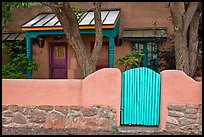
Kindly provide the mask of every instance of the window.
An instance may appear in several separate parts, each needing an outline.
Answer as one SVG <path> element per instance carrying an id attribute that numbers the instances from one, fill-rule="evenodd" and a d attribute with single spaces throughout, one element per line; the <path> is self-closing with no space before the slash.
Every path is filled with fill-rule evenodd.
<path id="1" fill-rule="evenodd" d="M 141 63 L 141 67 L 147 67 L 152 69 L 156 71 L 158 71 L 158 47 L 159 43 L 155 42 L 133 42 L 132 45 L 132 50 L 140 51 L 144 54 L 143 59 Z"/>

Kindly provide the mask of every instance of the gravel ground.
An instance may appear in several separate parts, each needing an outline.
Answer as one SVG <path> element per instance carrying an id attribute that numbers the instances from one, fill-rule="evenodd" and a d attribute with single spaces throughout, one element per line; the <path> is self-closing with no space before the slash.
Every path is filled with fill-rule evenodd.
<path id="1" fill-rule="evenodd" d="M 86 129 L 87 130 L 77 129 L 54 129 L 36 128 L 19 128 L 3 127 L 2 130 L 2 134 L 5 135 L 184 135 L 184 133 L 172 132 L 143 132 L 125 133 L 115 132 L 111 131 L 99 130 L 98 131 L 94 130 L 90 130 Z M 185 135 L 194 135 L 196 134 L 190 133 L 185 133 Z M 202 133 L 199 134 L 202 135 Z"/>

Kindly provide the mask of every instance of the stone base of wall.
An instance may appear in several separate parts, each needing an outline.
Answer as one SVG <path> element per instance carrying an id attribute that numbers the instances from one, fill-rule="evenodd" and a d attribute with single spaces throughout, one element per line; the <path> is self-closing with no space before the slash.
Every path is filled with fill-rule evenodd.
<path id="1" fill-rule="evenodd" d="M 102 129 L 107 130 L 111 130 L 111 127 L 116 125 L 117 123 L 116 114 L 116 110 L 106 106 L 92 106 L 88 107 L 74 106 L 49 106 L 45 105 L 39 106 L 31 106 L 21 107 L 17 105 L 11 105 L 7 106 L 2 106 L 2 122 L 3 120 L 2 126 L 7 127 L 22 127 L 43 128 L 70 128 L 89 129 L 93 129 L 98 130 Z"/>
<path id="2" fill-rule="evenodd" d="M 169 105 L 168 108 L 168 115 L 167 122 L 165 130 L 169 131 L 173 131 L 186 132 L 196 133 L 196 134 L 201 132 L 202 134 L 202 104 L 200 105 Z"/>

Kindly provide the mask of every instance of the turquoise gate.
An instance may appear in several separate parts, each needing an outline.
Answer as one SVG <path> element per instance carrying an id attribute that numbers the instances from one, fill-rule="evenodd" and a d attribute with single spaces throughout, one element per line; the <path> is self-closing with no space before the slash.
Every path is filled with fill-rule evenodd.
<path id="1" fill-rule="evenodd" d="M 160 74 L 156 72 L 151 69 L 143 67 L 139 67 L 141 68 L 136 68 L 128 70 L 122 73 L 122 87 L 121 108 L 121 120 L 120 124 L 123 125 L 138 125 L 151 126 L 155 126 L 159 125 L 160 102 Z"/>

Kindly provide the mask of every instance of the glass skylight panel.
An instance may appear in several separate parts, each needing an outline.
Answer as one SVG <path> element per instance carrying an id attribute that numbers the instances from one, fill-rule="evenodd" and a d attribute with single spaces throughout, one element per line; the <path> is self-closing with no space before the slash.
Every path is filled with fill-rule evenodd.
<path id="1" fill-rule="evenodd" d="M 104 19 L 105 18 L 109 11 L 101 11 L 101 19 L 102 23 Z M 94 25 L 95 24 L 95 20 L 94 19 L 91 23 L 91 25 Z"/>
<path id="2" fill-rule="evenodd" d="M 2 36 L 2 40 L 4 40 L 11 34 L 3 34 Z"/>
<path id="3" fill-rule="evenodd" d="M 110 11 L 110 12 L 107 17 L 103 23 L 104 24 L 114 24 L 115 21 L 119 13 L 119 11 Z"/>
<path id="4" fill-rule="evenodd" d="M 58 22 L 58 19 L 56 15 L 55 17 L 45 24 L 44 26 L 54 26 L 54 24 Z"/>
<path id="5" fill-rule="evenodd" d="M 61 23 L 59 22 L 54 26 L 61 26 Z"/>
<path id="6" fill-rule="evenodd" d="M 16 38 L 16 40 L 20 40 L 24 38 L 23 37 L 26 35 L 23 33 L 22 33 Z"/>
<path id="7" fill-rule="evenodd" d="M 41 19 L 40 21 L 33 25 L 34 26 L 43 26 L 44 22 L 45 23 L 53 17 L 56 15 L 54 14 L 48 14 L 46 17 Z"/>
<path id="8" fill-rule="evenodd" d="M 31 25 L 35 23 L 47 15 L 48 14 L 41 14 L 39 15 L 24 25 L 21 27 L 31 27 Z"/>
<path id="9" fill-rule="evenodd" d="M 85 15 L 86 17 L 87 13 L 86 11 L 84 14 L 83 12 L 83 14 L 78 21 L 79 23 L 84 17 Z"/>
<path id="10" fill-rule="evenodd" d="M 6 39 L 9 40 L 15 40 L 15 38 L 20 34 L 12 34 Z"/>
<path id="11" fill-rule="evenodd" d="M 83 19 L 79 24 L 80 25 L 89 25 L 92 20 L 94 17 L 94 12 L 89 12 Z"/>

